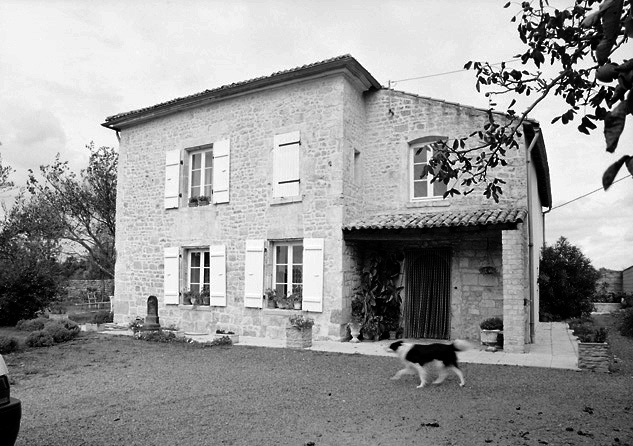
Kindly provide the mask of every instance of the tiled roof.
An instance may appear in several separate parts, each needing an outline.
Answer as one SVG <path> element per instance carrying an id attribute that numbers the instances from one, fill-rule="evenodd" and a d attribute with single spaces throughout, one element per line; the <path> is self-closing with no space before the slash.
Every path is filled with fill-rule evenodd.
<path id="1" fill-rule="evenodd" d="M 215 99 L 242 92 L 248 89 L 256 88 L 279 82 L 284 82 L 298 77 L 319 74 L 326 71 L 345 67 L 357 76 L 364 78 L 368 86 L 375 88 L 381 88 L 380 83 L 368 72 L 351 55 L 347 54 L 285 70 L 275 72 L 269 75 L 229 84 L 190 95 L 174 99 L 148 107 L 117 114 L 106 118 L 104 126 L 117 129 L 116 124 L 120 121 L 175 107 L 179 105 L 195 104 L 202 100 Z"/>
<path id="2" fill-rule="evenodd" d="M 366 217 L 342 226 L 344 231 L 375 229 L 411 229 L 453 227 L 481 226 L 508 223 L 515 223 L 524 221 L 527 215 L 527 210 L 523 208 L 512 208 L 508 209 L 496 209 L 492 210 L 482 209 L 471 211 L 451 211 L 431 213 L 384 214 Z"/>

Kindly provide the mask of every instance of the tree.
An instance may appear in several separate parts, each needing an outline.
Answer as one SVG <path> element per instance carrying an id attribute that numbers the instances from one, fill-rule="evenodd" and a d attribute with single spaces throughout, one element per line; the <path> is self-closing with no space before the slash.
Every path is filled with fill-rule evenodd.
<path id="1" fill-rule="evenodd" d="M 9 180 L 9 176 L 14 170 L 9 166 L 3 166 L 2 161 L 1 154 L 0 156 L 0 191 L 13 187 L 13 183 Z"/>
<path id="2" fill-rule="evenodd" d="M 558 321 L 576 317 L 588 316 L 592 309 L 591 297 L 594 295 L 600 274 L 591 264 L 590 260 L 579 249 L 568 242 L 566 238 L 562 237 L 552 246 L 543 247 L 538 281 L 540 288 L 540 319 L 544 321 Z"/>
<path id="3" fill-rule="evenodd" d="M 62 288 L 57 259 L 59 252 L 59 244 L 55 238 L 51 238 L 51 228 L 38 222 L 32 209 L 33 203 L 19 196 L 15 204 L 0 223 L 0 325 L 14 325 L 21 319 L 30 319 L 60 296 Z"/>
<path id="4" fill-rule="evenodd" d="M 78 175 L 71 171 L 67 162 L 62 162 L 57 155 L 54 164 L 40 167 L 40 174 L 44 180 L 38 180 L 33 172 L 29 170 L 28 189 L 39 206 L 39 215 L 49 227 L 57 231 L 60 239 L 75 243 L 85 250 L 92 264 L 108 277 L 114 277 L 115 253 L 114 249 L 118 155 L 114 148 L 106 147 L 95 148 L 93 142 L 85 147 L 90 151 L 89 165 Z"/>
<path id="5" fill-rule="evenodd" d="M 560 96 L 565 100 L 566 110 L 551 121 L 567 124 L 580 117 L 579 131 L 588 134 L 603 121 L 607 152 L 616 150 L 628 114 L 633 114 L 633 59 L 623 60 L 618 65 L 614 60 L 616 51 L 626 44 L 629 37 L 633 37 L 633 0 L 581 0 L 577 0 L 564 9 L 552 8 L 548 0 L 521 1 L 521 9 L 510 20 L 518 23 L 518 36 L 527 48 L 518 56 L 524 69 L 511 69 L 505 63 L 467 62 L 465 68 L 475 70 L 477 91 L 484 89 L 489 101 L 487 118 L 480 130 L 442 143 L 445 149 L 436 153 L 423 174 L 431 173 L 436 181 L 447 182 L 458 179 L 465 194 L 472 192 L 475 184 L 485 185 L 484 194 L 498 202 L 505 181 L 494 175 L 494 168 L 505 163 L 507 151 L 518 149 L 523 126 L 533 110 L 548 96 Z M 603 188 L 607 190 L 624 164 L 633 175 L 633 156 L 624 155 L 603 173 Z M 508 95 L 513 98 L 505 111 L 499 112 L 495 100 L 502 95 Z M 520 114 L 515 109 L 518 97 L 534 98 Z M 454 188 L 446 191 L 445 196 L 461 193 Z M 555 74 L 545 75 L 543 68 Z M 512 6 L 509 1 L 504 8 Z"/>

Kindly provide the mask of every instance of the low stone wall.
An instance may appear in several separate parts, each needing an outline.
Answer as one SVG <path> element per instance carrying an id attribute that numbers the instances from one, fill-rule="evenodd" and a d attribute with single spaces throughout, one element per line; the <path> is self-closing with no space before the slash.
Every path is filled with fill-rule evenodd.
<path id="1" fill-rule="evenodd" d="M 613 313 L 619 311 L 622 307 L 620 303 L 607 303 L 595 302 L 591 304 L 593 304 L 595 313 Z"/>
<path id="2" fill-rule="evenodd" d="M 612 355 L 608 343 L 587 343 L 579 342 L 578 347 L 578 367 L 583 370 L 587 370 L 604 373 L 607 373 L 611 371 L 612 361 Z"/>

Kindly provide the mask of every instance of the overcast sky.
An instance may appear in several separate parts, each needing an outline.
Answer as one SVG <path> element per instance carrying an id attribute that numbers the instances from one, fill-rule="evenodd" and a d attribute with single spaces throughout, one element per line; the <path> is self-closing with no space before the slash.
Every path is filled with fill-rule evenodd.
<path id="1" fill-rule="evenodd" d="M 106 117 L 183 96 L 345 54 L 351 54 L 385 86 L 396 80 L 395 89 L 474 106 L 486 108 L 486 98 L 476 93 L 472 71 L 432 76 L 461 69 L 468 60 L 508 61 L 522 50 L 515 26 L 510 20 L 513 8 L 503 9 L 504 0 L 406 0 L 387 1 L 369 0 L 259 1 L 221 0 L 156 1 L 4 0 L 0 1 L 0 151 L 3 161 L 16 170 L 11 179 L 23 186 L 27 171 L 52 162 L 57 152 L 77 170 L 87 165 L 86 144 L 93 140 L 97 146 L 117 146 L 116 133 L 101 126 Z M 594 266 L 620 270 L 633 265 L 633 181 L 629 178 L 615 184 L 608 192 L 601 191 L 552 210 L 546 217 L 546 242 L 551 244 L 564 235 L 590 258 Z M 546 103 L 531 116 L 543 126 L 551 173 L 554 208 L 601 187 L 602 171 L 630 149 L 633 138 L 633 119 L 629 118 L 616 155 L 605 153 L 601 127 L 590 138 L 577 132 L 575 125 L 548 124 L 560 109 L 554 101 Z"/>

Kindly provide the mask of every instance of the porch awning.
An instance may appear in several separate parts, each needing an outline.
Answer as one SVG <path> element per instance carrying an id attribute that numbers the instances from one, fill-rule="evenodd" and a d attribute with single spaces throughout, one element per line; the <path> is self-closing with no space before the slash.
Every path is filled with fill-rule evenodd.
<path id="1" fill-rule="evenodd" d="M 484 226 L 506 224 L 514 224 L 525 221 L 527 214 L 527 208 L 509 208 L 507 209 L 484 209 L 457 211 L 432 212 L 415 212 L 399 214 L 382 214 L 371 216 L 366 216 L 343 226 L 343 231 L 387 229 L 415 229 Z"/>

